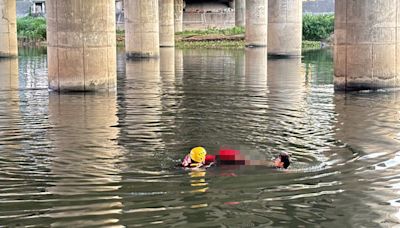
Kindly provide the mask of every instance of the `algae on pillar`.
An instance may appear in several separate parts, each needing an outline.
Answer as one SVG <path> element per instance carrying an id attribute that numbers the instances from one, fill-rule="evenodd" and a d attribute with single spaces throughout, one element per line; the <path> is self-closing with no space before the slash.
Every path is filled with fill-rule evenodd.
<path id="1" fill-rule="evenodd" d="M 335 90 L 352 90 L 375 89 L 397 87 L 399 86 L 400 55 L 399 46 L 400 37 L 398 34 L 400 22 L 400 0 L 385 0 L 377 1 L 355 0 L 350 1 L 342 0 L 336 0 L 335 5 L 335 45 L 334 58 L 335 66 L 334 72 L 335 76 L 334 81 Z"/>
<path id="2" fill-rule="evenodd" d="M 269 0 L 268 25 L 268 55 L 293 56 L 301 56 L 302 34 L 302 0 Z"/>
<path id="3" fill-rule="evenodd" d="M 136 58 L 144 58 L 159 57 L 159 20 L 159 0 L 124 0 L 125 8 L 125 42 L 127 59 Z"/>
<path id="4" fill-rule="evenodd" d="M 263 47 L 267 46 L 268 30 L 268 0 L 246 0 L 246 15 L 245 22 L 246 26 L 245 33 L 245 45 L 249 47 Z"/>
<path id="5" fill-rule="evenodd" d="M 235 0 L 235 26 L 239 26 L 244 27 L 245 25 L 245 0 Z"/>
<path id="6" fill-rule="evenodd" d="M 18 55 L 17 40 L 16 16 L 16 0 L 0 0 L 0 57 L 15 57 Z"/>
<path id="7" fill-rule="evenodd" d="M 182 32 L 183 30 L 183 14 L 184 4 L 184 0 L 174 0 L 174 12 L 175 28 L 175 32 Z"/>
<path id="8" fill-rule="evenodd" d="M 174 18 L 174 0 L 159 0 L 159 9 L 160 31 L 160 47 L 171 47 L 175 46 L 175 36 L 174 27 L 175 23 Z"/>
<path id="9" fill-rule="evenodd" d="M 47 2 L 47 13 L 48 29 L 47 33 L 48 51 L 48 69 L 49 85 L 50 89 L 58 91 L 88 91 L 115 90 L 116 86 L 116 59 L 115 4 L 115 0 L 52 0 Z"/>

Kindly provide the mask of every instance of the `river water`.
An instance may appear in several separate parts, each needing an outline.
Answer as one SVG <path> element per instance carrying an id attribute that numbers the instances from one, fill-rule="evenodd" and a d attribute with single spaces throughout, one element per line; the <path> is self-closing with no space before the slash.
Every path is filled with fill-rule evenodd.
<path id="1" fill-rule="evenodd" d="M 332 54 L 330 50 L 304 52 L 302 59 L 267 59 L 265 49 L 233 50 L 184 50 L 162 49 L 161 60 L 125 61 L 123 52 L 118 51 L 118 89 L 116 93 L 57 94 L 47 90 L 47 51 L 40 49 L 20 49 L 19 60 L 0 60 L 0 227 L 189 227 L 393 227 L 400 223 L 400 93 L 395 91 L 360 92 L 347 94 L 334 92 Z M 287 171 L 258 166 L 236 166 L 214 167 L 205 170 L 189 171 L 174 167 L 191 147 L 202 145 L 212 154 L 223 148 L 237 149 L 250 158 L 270 160 L 283 150 L 291 154 L 293 163 Z"/>

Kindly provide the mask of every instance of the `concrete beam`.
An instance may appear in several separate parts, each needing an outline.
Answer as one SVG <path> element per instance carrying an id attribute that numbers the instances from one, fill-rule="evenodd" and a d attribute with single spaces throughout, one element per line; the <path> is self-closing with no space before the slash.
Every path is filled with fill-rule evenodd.
<path id="1" fill-rule="evenodd" d="M 301 56 L 302 36 L 302 0 L 269 0 L 268 25 L 268 55 L 287 56 Z"/>
<path id="2" fill-rule="evenodd" d="M 235 0 L 235 26 L 239 26 L 244 27 L 245 25 L 245 2 L 247 1 L 243 0 Z"/>
<path id="3" fill-rule="evenodd" d="M 175 46 L 175 32 L 174 25 L 175 27 L 174 12 L 174 0 L 159 0 L 159 8 L 160 28 L 159 26 L 160 32 L 160 47 L 171 47 Z"/>
<path id="4" fill-rule="evenodd" d="M 400 22 L 400 0 L 379 0 L 375 1 L 355 0 L 350 1 L 344 0 L 336 0 L 335 5 L 335 28 L 334 75 L 335 73 L 334 84 L 336 90 L 353 90 L 374 89 L 398 87 L 399 83 L 400 48 L 399 44 L 400 38 L 398 34 Z"/>
<path id="5" fill-rule="evenodd" d="M 16 0 L 0 0 L 0 57 L 15 57 L 18 55 L 17 40 L 16 14 Z"/>
<path id="6" fill-rule="evenodd" d="M 159 33 L 159 0 L 130 0 L 128 1 L 124 1 L 125 7 L 125 42 L 127 59 L 159 57 L 160 50 Z"/>
<path id="7" fill-rule="evenodd" d="M 245 36 L 245 45 L 248 47 L 267 47 L 268 29 L 268 0 L 246 0 L 246 20 L 245 25 L 246 23 Z"/>
<path id="8" fill-rule="evenodd" d="M 49 86 L 51 90 L 60 91 L 83 91 L 116 90 L 116 59 L 115 4 L 114 0 L 53 0 L 47 2 L 47 10 L 48 30 L 47 34 L 48 48 L 48 66 Z"/>

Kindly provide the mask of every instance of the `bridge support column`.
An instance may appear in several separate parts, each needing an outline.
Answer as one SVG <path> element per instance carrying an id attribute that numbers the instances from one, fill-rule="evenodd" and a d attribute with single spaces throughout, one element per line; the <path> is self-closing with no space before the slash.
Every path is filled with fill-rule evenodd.
<path id="1" fill-rule="evenodd" d="M 47 9 L 48 31 L 47 35 L 48 47 L 48 66 L 49 88 L 58 91 L 84 91 L 115 90 L 116 86 L 116 63 L 115 0 L 52 0 L 47 2 Z"/>
<path id="2" fill-rule="evenodd" d="M 159 35 L 159 0 L 130 0 L 128 1 L 124 1 L 125 7 L 125 36 L 126 54 L 128 59 L 159 57 L 160 48 Z"/>
<path id="3" fill-rule="evenodd" d="M 301 56 L 302 34 L 302 0 L 269 0 L 268 25 L 268 55 L 289 56 Z"/>
<path id="4" fill-rule="evenodd" d="M 175 28 L 175 32 L 182 32 L 183 30 L 183 14 L 184 4 L 184 0 L 174 0 L 174 10 Z"/>
<path id="5" fill-rule="evenodd" d="M 18 55 L 17 46 L 17 40 L 16 17 L 16 0 L 0 0 L 0 57 L 15 57 Z"/>
<path id="6" fill-rule="evenodd" d="M 334 59 L 335 65 L 334 70 L 335 74 L 334 83 L 336 90 L 352 90 L 375 89 L 395 87 L 399 86 L 400 46 L 399 26 L 400 24 L 400 0 L 382 0 L 376 1 L 354 0 L 350 1 L 346 0 L 336 0 L 335 5 L 335 44 Z"/>
<path id="7" fill-rule="evenodd" d="M 174 12 L 174 0 L 159 0 L 159 12 L 160 28 L 159 26 L 160 32 L 160 47 L 171 47 L 175 46 L 175 32 L 174 25 L 175 27 Z"/>
<path id="8" fill-rule="evenodd" d="M 268 0 L 246 0 L 245 5 L 246 3 L 246 15 L 245 22 L 246 26 L 245 33 L 245 45 L 249 47 L 263 47 L 267 46 L 268 30 Z"/>
<path id="9" fill-rule="evenodd" d="M 244 27 L 245 25 L 245 0 L 235 0 L 235 26 L 239 26 Z"/>

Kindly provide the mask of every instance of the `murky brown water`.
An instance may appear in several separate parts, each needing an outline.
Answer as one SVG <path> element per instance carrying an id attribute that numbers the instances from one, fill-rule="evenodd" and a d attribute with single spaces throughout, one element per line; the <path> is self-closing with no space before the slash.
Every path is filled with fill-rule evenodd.
<path id="1" fill-rule="evenodd" d="M 0 226 L 53 227 L 238 227 L 392 227 L 400 223 L 400 93 L 384 91 L 345 94 L 333 92 L 332 59 L 329 51 L 305 52 L 303 59 L 267 59 L 263 48 L 240 51 L 206 50 L 179 50 L 163 49 L 161 60 L 133 61 L 125 62 L 122 51 L 118 56 L 118 92 L 109 94 L 58 94 L 47 91 L 47 64 L 45 51 L 36 49 L 21 49 L 19 60 L 0 60 Z M 223 147 L 238 149 L 250 157 L 271 159 L 281 151 L 290 152 L 293 158 L 293 165 L 287 172 L 263 167 L 214 167 L 204 171 L 184 171 L 173 166 L 192 146 L 203 145 L 212 153 Z"/>

